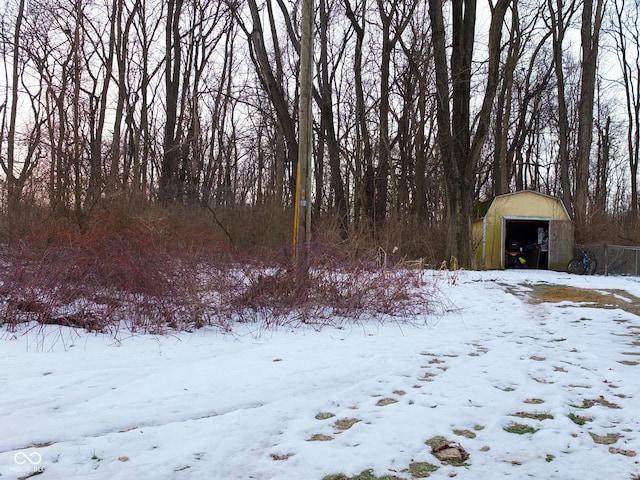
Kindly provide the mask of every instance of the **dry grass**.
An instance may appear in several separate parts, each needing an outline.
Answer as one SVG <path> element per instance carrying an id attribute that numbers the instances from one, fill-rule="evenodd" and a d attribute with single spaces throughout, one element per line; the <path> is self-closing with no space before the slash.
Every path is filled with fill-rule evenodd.
<path id="1" fill-rule="evenodd" d="M 530 297 L 530 303 L 550 303 L 571 302 L 595 308 L 612 309 L 618 308 L 636 315 L 640 315 L 640 298 L 634 296 L 626 292 L 615 290 L 596 290 L 549 284 L 531 284 L 527 287 L 531 288 Z M 623 298 L 630 300 L 626 302 Z"/>
<path id="2" fill-rule="evenodd" d="M 383 398 L 376 403 L 376 406 L 387 406 L 398 402 L 398 400 L 391 398 Z"/>
<path id="3" fill-rule="evenodd" d="M 320 420 L 325 420 L 331 418 L 335 416 L 336 415 L 330 412 L 319 412 L 315 417 L 315 419 Z"/>
<path id="4" fill-rule="evenodd" d="M 343 431 L 350 429 L 354 425 L 362 420 L 355 418 L 341 418 L 343 419 L 339 419 L 334 423 L 334 427 L 336 430 Z"/>
<path id="5" fill-rule="evenodd" d="M 332 436 L 324 434 L 314 434 L 307 440 L 310 441 L 330 441 L 334 439 Z"/>
<path id="6" fill-rule="evenodd" d="M 462 436 L 469 439 L 475 439 L 477 435 L 473 432 L 467 429 L 455 429 L 454 428 L 453 433 L 458 436 Z"/>
<path id="7" fill-rule="evenodd" d="M 574 408 L 587 409 L 592 407 L 598 405 L 608 408 L 614 409 L 618 409 L 622 408 L 618 405 L 605 399 L 603 395 L 598 398 L 590 399 L 583 399 L 582 405 L 572 405 Z"/>
<path id="8" fill-rule="evenodd" d="M 287 460 L 296 454 L 292 453 L 288 453 L 286 454 L 270 454 L 272 460 L 277 461 L 283 461 Z"/>
<path id="9" fill-rule="evenodd" d="M 515 416 L 521 418 L 525 418 L 542 421 L 543 420 L 550 419 L 554 419 L 553 415 L 552 415 L 548 413 L 526 412 L 517 412 L 510 415 Z"/>
<path id="10" fill-rule="evenodd" d="M 592 432 L 588 432 L 596 444 L 609 445 L 616 443 L 620 437 L 620 435 L 616 433 L 609 433 L 605 435 L 598 435 Z"/>

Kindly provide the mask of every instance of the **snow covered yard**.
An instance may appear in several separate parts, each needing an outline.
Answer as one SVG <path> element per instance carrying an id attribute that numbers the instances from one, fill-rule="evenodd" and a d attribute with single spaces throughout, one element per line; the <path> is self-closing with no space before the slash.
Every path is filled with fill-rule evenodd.
<path id="1" fill-rule="evenodd" d="M 209 329 L 170 336 L 141 335 L 118 339 L 52 326 L 20 336 L 0 330 L 0 478 L 13 479 L 39 474 L 38 479 L 255 479 L 304 480 L 353 477 L 371 468 L 370 478 L 443 478 L 640 479 L 640 353 L 640 282 L 638 278 L 580 277 L 555 272 L 510 270 L 503 272 L 465 272 L 441 278 L 439 285 L 452 308 L 442 315 L 381 326 L 376 324 L 339 328 L 254 331 L 251 325 L 239 325 L 233 335 Z M 558 285 L 592 290 L 594 300 L 606 291 L 619 303 L 611 307 L 574 301 L 531 302 L 539 288 Z M 438 436 L 463 448 L 470 457 L 457 466 L 438 461 L 427 444 Z"/>

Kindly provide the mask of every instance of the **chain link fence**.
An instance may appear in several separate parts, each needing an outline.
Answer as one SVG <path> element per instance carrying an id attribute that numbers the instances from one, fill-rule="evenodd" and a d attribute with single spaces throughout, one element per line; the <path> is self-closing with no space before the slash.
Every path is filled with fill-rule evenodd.
<path id="1" fill-rule="evenodd" d="M 636 276 L 640 275 L 640 246 L 628 246 L 600 244 L 589 244 L 582 246 L 589 255 L 594 255 L 597 262 L 597 267 L 596 274 L 611 275 L 631 275 Z M 576 247 L 574 257 L 581 257 L 581 251 Z"/>

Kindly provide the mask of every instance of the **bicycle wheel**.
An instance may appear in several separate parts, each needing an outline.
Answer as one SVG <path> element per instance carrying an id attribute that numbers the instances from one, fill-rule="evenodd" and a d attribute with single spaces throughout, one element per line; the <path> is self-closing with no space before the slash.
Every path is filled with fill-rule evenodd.
<path id="1" fill-rule="evenodd" d="M 597 263 L 595 259 L 590 259 L 590 261 L 586 269 L 585 270 L 585 274 L 589 275 L 593 275 L 596 271 L 597 267 Z"/>
<path id="2" fill-rule="evenodd" d="M 568 273 L 580 275 L 584 273 L 584 267 L 583 262 L 581 258 L 575 258 L 577 259 L 572 259 L 568 264 L 567 271 Z"/>

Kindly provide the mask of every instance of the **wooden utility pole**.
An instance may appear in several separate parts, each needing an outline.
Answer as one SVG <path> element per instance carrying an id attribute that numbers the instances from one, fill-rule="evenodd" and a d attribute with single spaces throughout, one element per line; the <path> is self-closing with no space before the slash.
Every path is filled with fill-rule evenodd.
<path id="1" fill-rule="evenodd" d="M 311 164 L 313 119 L 312 114 L 312 58 L 313 54 L 312 41 L 312 34 L 314 10 L 313 0 L 302 0 L 301 21 L 300 63 L 299 81 L 300 89 L 299 105 L 298 156 L 296 182 L 296 191 L 294 211 L 293 250 L 293 265 L 295 269 L 307 268 L 311 233 L 310 177 L 309 173 Z"/>

